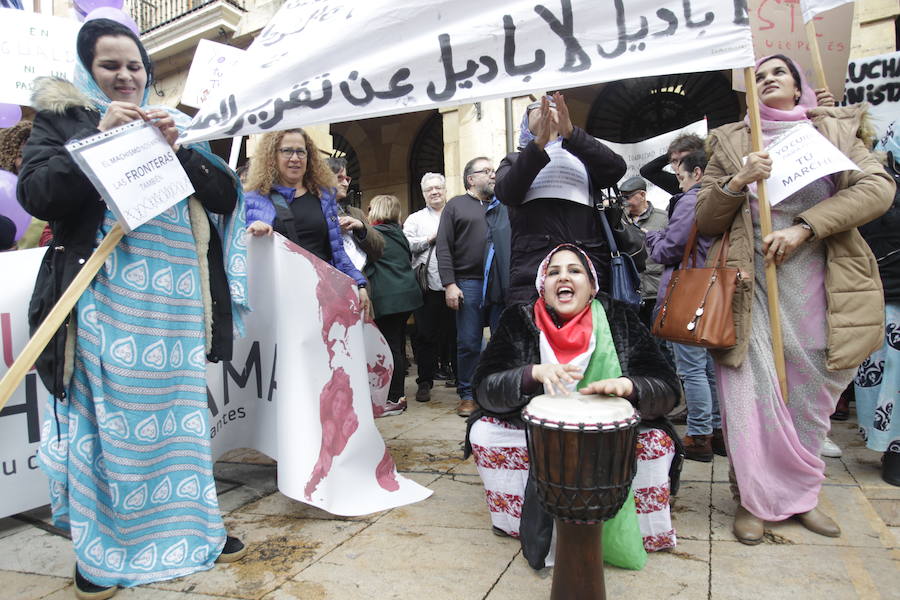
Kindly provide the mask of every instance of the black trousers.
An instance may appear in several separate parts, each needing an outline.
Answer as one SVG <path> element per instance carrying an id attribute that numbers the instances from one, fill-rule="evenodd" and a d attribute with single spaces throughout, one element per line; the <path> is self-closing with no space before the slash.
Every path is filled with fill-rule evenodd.
<path id="1" fill-rule="evenodd" d="M 416 339 L 413 345 L 418 370 L 417 383 L 433 384 L 434 377 L 439 361 L 445 364 L 455 363 L 456 344 L 455 313 L 446 306 L 444 290 L 428 290 L 424 295 L 424 301 L 423 306 L 415 311 L 416 333 Z"/>
<path id="2" fill-rule="evenodd" d="M 409 312 L 386 314 L 374 320 L 376 324 L 384 337 L 391 351 L 394 363 L 394 369 L 388 395 L 388 401 L 396 401 L 405 395 L 404 384 L 404 374 L 405 368 L 403 350 L 405 343 L 405 332 L 406 322 L 409 316 Z"/>

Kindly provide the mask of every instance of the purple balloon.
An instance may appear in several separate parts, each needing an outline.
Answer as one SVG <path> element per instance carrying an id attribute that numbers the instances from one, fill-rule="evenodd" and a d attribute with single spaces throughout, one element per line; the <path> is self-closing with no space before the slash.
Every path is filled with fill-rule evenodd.
<path id="1" fill-rule="evenodd" d="M 11 127 L 19 122 L 22 118 L 21 106 L 14 104 L 10 104 L 0 103 L 0 128 L 6 128 Z"/>
<path id="2" fill-rule="evenodd" d="M 121 10 L 124 4 L 124 0 L 75 0 L 74 4 L 79 9 L 86 14 L 87 14 L 96 9 L 105 7 L 117 9 Z"/>
<path id="3" fill-rule="evenodd" d="M 134 20 L 127 14 L 121 10 L 116 8 L 101 6 L 89 12 L 83 21 L 87 22 L 94 19 L 103 18 L 112 20 L 124 25 L 134 32 L 139 37 L 140 32 L 138 27 Z"/>
<path id="4" fill-rule="evenodd" d="M 24 234 L 27 228 L 31 222 L 32 218 L 21 206 L 16 199 L 16 192 L 17 176 L 9 171 L 0 170 L 0 215 L 6 216 L 12 220 L 16 227 L 16 231 L 15 240 L 18 241 Z"/>

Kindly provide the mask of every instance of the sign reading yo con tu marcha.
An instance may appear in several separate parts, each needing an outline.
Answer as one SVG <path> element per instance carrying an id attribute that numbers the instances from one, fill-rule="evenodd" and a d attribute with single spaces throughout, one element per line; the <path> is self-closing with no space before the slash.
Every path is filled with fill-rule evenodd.
<path id="1" fill-rule="evenodd" d="M 134 121 L 125 125 L 82 140 L 69 143 L 66 148 L 100 193 L 126 232 L 130 232 L 193 193 L 194 189 L 186 173 L 171 148 L 157 128 L 143 121 Z"/>
<path id="2" fill-rule="evenodd" d="M 678 72 L 698 72 L 752 66 L 753 52 L 746 0 L 612 0 L 555 0 L 546 2 L 455 0 L 371 0 L 366 2 L 287 0 L 223 83 L 221 95 L 203 106 L 181 140 L 191 142 L 316 124 L 369 118 L 491 98 L 508 97 L 538 89 L 551 90 L 620 79 Z"/>
<path id="3" fill-rule="evenodd" d="M 0 102 L 21 105 L 30 105 L 34 79 L 41 76 L 56 76 L 72 80 L 76 57 L 76 36 L 81 24 L 76 21 L 13 9 L 1 8 L 0 13 Z"/>
<path id="4" fill-rule="evenodd" d="M 810 124 L 805 123 L 796 126 L 783 136 L 773 141 L 766 149 L 770 153 L 772 160 L 772 169 L 770 177 L 765 181 L 769 203 L 774 206 L 802 188 L 816 180 L 836 172 L 859 169 L 853 162 Z"/>

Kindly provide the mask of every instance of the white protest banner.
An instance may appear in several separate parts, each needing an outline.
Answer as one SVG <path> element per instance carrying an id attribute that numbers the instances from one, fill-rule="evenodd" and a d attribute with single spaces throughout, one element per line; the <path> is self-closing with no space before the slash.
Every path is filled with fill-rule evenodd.
<path id="1" fill-rule="evenodd" d="M 115 215 L 127 234 L 195 192 L 193 186 L 171 147 L 156 127 L 144 121 L 134 121 L 127 124 L 84 139 L 66 144 L 66 148 L 97 189 Z"/>
<path id="2" fill-rule="evenodd" d="M 678 72 L 700 72 L 753 65 L 753 54 L 744 1 L 682 0 L 637 0 L 606 2 L 591 0 L 561 0 L 552 3 L 503 0 L 487 3 L 477 0 L 388 0 L 311 2 L 295 0 L 285 2 L 226 79 L 221 96 L 203 106 L 184 135 L 183 141 L 194 141 L 395 114 L 540 90 L 555 90 L 620 79 Z"/>
<path id="3" fill-rule="evenodd" d="M 600 140 L 608 146 L 625 160 L 627 167 L 626 173 L 619 183 L 631 177 L 640 175 L 639 169 L 652 160 L 666 153 L 669 145 L 676 137 L 682 134 L 695 134 L 704 139 L 707 133 L 707 121 L 703 119 L 680 129 L 671 131 L 636 143 L 623 144 Z M 666 209 L 671 195 L 647 180 L 647 199 L 655 206 L 662 209 Z M 665 169 L 670 171 L 670 166 Z"/>
<path id="4" fill-rule="evenodd" d="M 49 503 L 47 478 L 39 468 L 36 456 L 39 445 L 43 409 L 49 394 L 43 386 L 36 372 L 33 368 L 11 397 L 8 403 L 0 412 L 0 518 L 28 510 Z M 0 253 L 0 270 L 5 278 L 0 298 L 0 341 L 2 345 L 3 363 L 0 367 L 0 375 L 6 372 L 28 340 L 27 309 L 40 263 L 45 253 L 44 247 L 34 249 Z"/>
<path id="5" fill-rule="evenodd" d="M 383 412 L 393 368 L 389 347 L 372 321 L 361 322 L 352 280 L 279 236 L 249 239 L 248 264 L 250 302 L 254 310 L 245 317 L 246 337 L 235 340 L 233 361 L 208 365 L 209 426 L 214 459 L 235 448 L 253 448 L 278 460 L 278 488 L 288 496 L 342 516 L 367 514 L 422 500 L 432 492 L 399 474 L 372 419 Z M 33 370 L 0 413 L 0 518 L 44 505 L 49 502 L 47 481 L 36 461 L 43 407 L 49 395 Z M 0 253 L 0 270 L 7 280 L 0 297 L 0 328 L 3 354 L 2 375 L 28 340 L 26 311 L 44 249 Z"/>
<path id="6" fill-rule="evenodd" d="M 591 205 L 587 172 L 583 163 L 575 156 L 561 147 L 562 143 L 553 143 L 546 146 L 545 150 L 550 159 L 550 163 L 541 170 L 535 178 L 524 199 L 523 203 L 539 198 L 556 198 L 586 205 Z"/>
<path id="7" fill-rule="evenodd" d="M 856 59 L 848 64 L 845 92 L 841 105 L 843 106 L 865 102 L 869 104 L 868 114 L 879 138 L 885 135 L 890 124 L 900 118 L 900 51 L 887 54 Z"/>
<path id="8" fill-rule="evenodd" d="M 794 127 L 787 133 L 774 141 L 766 148 L 772 159 L 772 169 L 770 177 L 765 181 L 769 203 L 774 206 L 805 186 L 820 178 L 836 172 L 850 170 L 860 170 L 857 166 L 810 124 L 805 123 Z"/>
<path id="9" fill-rule="evenodd" d="M 752 29 L 754 52 L 757 58 L 779 53 L 790 57 L 802 67 L 811 86 L 817 87 L 812 56 L 800 4 L 797 0 L 748 0 L 750 22 Z M 843 93 L 844 78 L 850 53 L 851 29 L 854 5 L 849 3 L 815 16 L 814 20 L 818 43 L 829 91 L 838 99 Z M 733 86 L 736 90 L 745 91 L 743 72 L 734 73 Z"/>
<path id="10" fill-rule="evenodd" d="M 225 76 L 242 57 L 244 53 L 242 49 L 211 41 L 203 38 L 198 44 L 191 65 L 181 98 L 181 103 L 193 107 L 198 108 L 221 91 L 221 87 Z"/>
<path id="11" fill-rule="evenodd" d="M 74 20 L 5 8 L 0 10 L 0 102 L 21 105 L 30 105 L 34 79 L 41 76 L 57 76 L 72 80 L 74 73 L 76 54 L 76 36 L 81 24 Z"/>

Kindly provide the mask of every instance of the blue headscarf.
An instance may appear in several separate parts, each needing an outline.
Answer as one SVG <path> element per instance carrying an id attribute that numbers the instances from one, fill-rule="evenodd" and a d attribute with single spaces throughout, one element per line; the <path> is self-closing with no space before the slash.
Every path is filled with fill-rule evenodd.
<path id="1" fill-rule="evenodd" d="M 245 231 L 245 206 L 242 187 L 239 179 L 223 160 L 212 152 L 208 143 L 203 142 L 185 146 L 192 150 L 199 153 L 214 166 L 230 176 L 237 194 L 237 202 L 234 211 L 228 215 L 223 215 L 207 212 L 211 222 L 216 229 L 222 242 L 226 274 L 231 294 L 233 321 L 235 328 L 239 335 L 245 334 L 242 313 L 250 310 L 247 286 L 247 269 Z M 103 116 L 108 109 L 111 101 L 98 85 L 81 60 L 77 58 L 75 67 L 74 84 Z M 181 131 L 191 122 L 190 117 L 181 111 L 162 105 L 154 106 L 148 104 L 150 88 L 146 87 L 139 107 L 146 111 L 155 110 L 164 110 L 173 117 L 177 128 Z"/>

